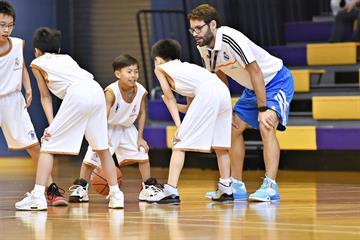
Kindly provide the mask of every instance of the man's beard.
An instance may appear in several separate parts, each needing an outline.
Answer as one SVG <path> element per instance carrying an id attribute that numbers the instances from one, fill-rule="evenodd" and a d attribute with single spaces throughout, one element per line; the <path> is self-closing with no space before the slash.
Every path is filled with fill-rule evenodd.
<path id="1" fill-rule="evenodd" d="M 209 45 L 212 40 L 214 39 L 214 35 L 213 34 L 210 30 L 209 28 L 208 30 L 204 36 L 203 38 L 203 42 L 200 44 L 198 45 L 201 47 Z"/>

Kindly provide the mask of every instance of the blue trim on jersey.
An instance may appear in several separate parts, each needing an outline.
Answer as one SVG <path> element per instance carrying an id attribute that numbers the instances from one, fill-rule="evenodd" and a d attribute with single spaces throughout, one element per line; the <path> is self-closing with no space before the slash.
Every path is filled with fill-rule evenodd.
<path id="1" fill-rule="evenodd" d="M 267 107 L 271 108 L 275 110 L 280 120 L 277 129 L 281 131 L 284 131 L 288 122 L 289 106 L 294 94 L 294 83 L 293 78 L 289 70 L 284 66 L 282 68 L 275 76 L 266 86 Z M 235 105 L 233 110 L 240 118 L 251 126 L 257 129 L 259 128 L 258 117 L 258 109 L 256 96 L 254 91 L 249 89 L 245 89 L 242 95 Z"/>

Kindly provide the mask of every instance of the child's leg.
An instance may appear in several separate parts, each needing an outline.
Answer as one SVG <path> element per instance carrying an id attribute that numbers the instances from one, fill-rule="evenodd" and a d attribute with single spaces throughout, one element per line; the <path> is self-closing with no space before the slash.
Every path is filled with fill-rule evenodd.
<path id="1" fill-rule="evenodd" d="M 226 179 L 230 178 L 230 157 L 229 152 L 226 148 L 226 150 L 222 149 L 216 149 L 215 151 L 217 158 L 220 175 L 221 180 L 222 179 Z"/>
<path id="2" fill-rule="evenodd" d="M 144 182 L 148 179 L 150 178 L 151 174 L 150 166 L 150 162 L 148 160 L 146 161 L 142 161 L 138 163 L 139 170 L 143 181 Z"/>
<path id="3" fill-rule="evenodd" d="M 176 188 L 178 184 L 179 177 L 184 164 L 185 154 L 185 152 L 180 150 L 173 150 L 170 162 L 168 180 L 168 184 Z"/>
<path id="4" fill-rule="evenodd" d="M 53 162 L 54 158 L 53 154 L 42 152 L 41 152 L 39 156 L 39 159 L 37 167 L 36 178 L 36 185 L 44 186 L 45 189 L 46 184 L 48 181 L 50 175 L 53 168 Z"/>
<path id="5" fill-rule="evenodd" d="M 35 166 L 37 166 L 38 161 L 40 153 L 40 145 L 38 144 L 31 146 L 30 147 L 26 149 L 28 153 L 31 157 L 33 161 Z M 49 178 L 46 185 L 47 187 L 51 185 L 54 181 L 50 172 Z"/>
<path id="6" fill-rule="evenodd" d="M 88 182 L 90 182 L 92 172 L 94 171 L 96 167 L 88 164 L 82 163 L 80 171 L 80 178 L 81 178 L 87 181 Z"/>
<path id="7" fill-rule="evenodd" d="M 100 159 L 102 168 L 103 169 L 107 179 L 109 186 L 118 186 L 117 179 L 116 171 L 114 162 L 110 153 L 109 149 L 105 149 L 107 150 L 95 150 L 95 151 L 98 155 Z"/>

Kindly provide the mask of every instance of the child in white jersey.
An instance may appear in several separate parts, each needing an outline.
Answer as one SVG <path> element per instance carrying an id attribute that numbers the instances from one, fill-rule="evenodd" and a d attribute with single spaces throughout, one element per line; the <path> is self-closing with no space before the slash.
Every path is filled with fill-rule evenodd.
<path id="1" fill-rule="evenodd" d="M 23 200 L 15 204 L 16 209 L 21 210 L 46 210 L 47 206 L 44 194 L 45 186 L 46 181 L 52 169 L 54 154 L 69 154 L 78 155 L 84 135 L 89 143 L 99 156 L 110 187 L 109 202 L 109 208 L 124 208 L 124 197 L 118 186 L 114 162 L 112 160 L 109 150 L 107 135 L 106 110 L 105 98 L 102 89 L 98 83 L 93 79 L 93 75 L 81 68 L 69 55 L 59 54 L 61 37 L 60 31 L 44 27 L 39 29 L 34 33 L 33 43 L 36 58 L 31 64 L 32 71 L 37 81 L 41 97 L 41 102 L 46 116 L 50 126 L 44 131 L 36 178 L 36 183 L 32 192 L 27 194 Z M 53 114 L 52 99 L 49 90 L 55 95 L 63 100 L 55 118 Z"/>
<path id="2" fill-rule="evenodd" d="M 147 199 L 148 188 L 152 185 L 156 184 L 156 179 L 150 177 L 150 167 L 149 158 L 147 153 L 149 149 L 147 142 L 143 139 L 143 133 L 146 117 L 146 99 L 147 91 L 141 84 L 137 82 L 139 78 L 139 65 L 137 60 L 129 55 L 119 55 L 112 63 L 114 74 L 118 80 L 108 86 L 105 90 L 105 95 L 107 107 L 109 141 L 111 154 L 115 153 L 120 167 L 125 165 L 138 163 L 140 173 L 143 181 L 142 185 L 142 189 L 139 195 L 139 200 L 143 201 Z M 81 166 L 80 177 L 74 181 L 74 185 L 70 187 L 71 194 L 68 202 L 88 202 L 88 183 L 91 179 L 91 174 L 95 168 L 100 167 L 100 161 L 96 153 L 89 147 Z M 133 123 L 138 119 L 138 131 Z"/>
<path id="3" fill-rule="evenodd" d="M 12 6 L 7 2 L 1 0 L 0 5 L 0 74 L 1 78 L 0 85 L 0 126 L 4 134 L 9 150 L 26 150 L 33 160 L 36 167 L 40 150 L 40 146 L 31 121 L 27 109 L 31 104 L 32 100 L 32 90 L 29 75 L 25 66 L 23 54 L 24 40 L 10 36 L 14 28 L 16 15 Z M 47 184 L 47 199 L 49 205 L 67 205 L 67 202 L 50 175 Z M 25 88 L 26 100 L 21 92 L 21 82 Z"/>
<path id="4" fill-rule="evenodd" d="M 150 203 L 179 203 L 180 199 L 177 187 L 178 181 L 183 165 L 186 151 L 209 152 L 213 149 L 217 156 L 220 174 L 217 195 L 212 198 L 215 201 L 224 201 L 233 200 L 233 196 L 231 188 L 229 147 L 231 146 L 231 125 L 232 115 L 230 94 L 225 84 L 214 74 L 199 66 L 180 61 L 181 49 L 180 45 L 177 41 L 169 39 L 165 39 L 157 42 L 152 48 L 152 56 L 155 61 L 155 73 L 160 83 L 161 88 L 164 94 L 163 99 L 175 123 L 177 130 L 174 138 L 172 155 L 170 162 L 168 182 L 165 184 L 163 189 L 158 189 L 146 200 Z M 181 105 L 177 106 L 172 90 L 180 94 L 189 98 L 187 106 Z M 180 121 L 179 110 L 186 113 L 182 122 Z"/>

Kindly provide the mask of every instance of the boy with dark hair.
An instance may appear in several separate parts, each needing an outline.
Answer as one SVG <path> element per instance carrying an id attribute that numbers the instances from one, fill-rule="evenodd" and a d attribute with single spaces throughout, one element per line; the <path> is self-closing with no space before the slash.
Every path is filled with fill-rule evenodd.
<path id="1" fill-rule="evenodd" d="M 196 65 L 180 61 L 181 47 L 177 41 L 169 39 L 165 39 L 157 42 L 152 48 L 152 56 L 155 62 L 155 73 L 160 83 L 161 88 L 163 92 L 163 99 L 175 123 L 177 129 L 174 137 L 172 154 L 170 162 L 168 180 L 163 189 L 156 189 L 146 201 L 150 203 L 179 203 L 180 199 L 177 187 L 180 174 L 183 167 L 185 155 L 185 151 L 208 152 L 214 150 L 217 156 L 220 174 L 217 194 L 211 198 L 215 201 L 224 201 L 233 200 L 230 176 L 230 159 L 228 149 L 230 148 L 231 124 L 231 101 L 230 94 L 224 83 L 215 75 Z M 188 98 L 187 105 L 177 105 L 176 100 L 172 91 L 174 91 Z M 186 113 L 182 123 L 180 120 L 179 111 Z"/>
<path id="2" fill-rule="evenodd" d="M 249 125 L 260 130 L 264 148 L 264 157 L 266 172 L 262 186 L 248 198 L 258 201 L 276 201 L 280 199 L 277 183 L 275 181 L 279 164 L 280 148 L 276 136 L 276 130 L 284 131 L 288 122 L 289 106 L 294 93 L 293 79 L 290 72 L 283 64 L 282 60 L 271 55 L 254 43 L 239 31 L 225 26 L 220 27 L 218 14 L 215 8 L 208 4 L 202 4 L 192 10 L 188 15 L 190 22 L 190 27 L 189 31 L 195 39 L 205 68 L 215 73 L 227 84 L 227 75 L 246 88 L 234 108 L 234 112 L 232 133 L 231 164 L 232 186 L 235 200 L 247 200 L 248 196 L 245 185 L 242 181 L 242 175 L 245 150 L 243 132 Z M 211 197 L 216 193 L 210 191 L 206 196 Z"/>
<path id="3" fill-rule="evenodd" d="M 49 123 L 49 127 L 45 129 L 42 139 L 42 143 L 38 166 L 35 186 L 31 193 L 27 193 L 25 198 L 15 204 L 16 209 L 21 210 L 46 210 L 47 206 L 44 194 L 45 186 L 46 181 L 53 167 L 54 154 L 63 154 L 78 155 L 84 135 L 90 145 L 98 155 L 101 161 L 110 188 L 109 199 L 109 208 L 124 208 L 124 197 L 118 186 L 114 162 L 112 160 L 109 150 L 107 134 L 106 111 L 106 105 L 103 91 L 99 84 L 94 80 L 93 75 L 81 68 L 69 55 L 59 54 L 60 46 L 61 33 L 54 29 L 43 27 L 36 30 L 33 39 L 33 43 L 36 59 L 33 60 L 31 64 L 32 71 L 37 81 L 41 97 L 41 102 L 46 116 Z M 63 101 L 55 117 L 53 113 L 52 100 L 49 90 Z"/>
<path id="4" fill-rule="evenodd" d="M 117 81 L 109 85 L 105 90 L 105 95 L 107 108 L 108 124 L 108 134 L 111 154 L 115 153 L 120 167 L 126 165 L 137 163 L 142 177 L 142 189 L 138 197 L 140 201 L 144 201 L 148 198 L 148 194 L 150 186 L 156 184 L 156 179 L 150 177 L 150 166 L 148 154 L 149 147 L 143 136 L 146 118 L 146 99 L 147 91 L 141 84 L 137 82 L 139 78 L 139 63 L 135 58 L 126 54 L 118 56 L 114 61 L 112 65 Z M 95 153 L 90 146 L 84 158 L 80 173 L 80 178 L 75 180 L 73 185 L 70 189 L 71 193 L 69 202 L 88 202 L 88 182 L 90 182 L 91 174 L 96 167 L 100 167 L 100 161 L 96 153 Z M 133 123 L 138 119 L 138 131 Z"/>
<path id="5" fill-rule="evenodd" d="M 31 104 L 32 100 L 32 90 L 29 75 L 25 65 L 23 54 L 24 40 L 10 36 L 15 26 L 16 13 L 10 3 L 4 1 L 0 1 L 0 74 L 1 78 L 0 87 L 0 125 L 10 150 L 21 150 L 25 149 L 31 157 L 36 167 L 40 150 L 39 143 L 35 133 L 34 128 L 29 115 L 27 109 Z M 47 189 L 47 200 L 49 205 L 67 205 L 67 202 L 50 175 L 46 183 Z M 25 89 L 25 99 L 21 92 L 21 84 Z"/>

